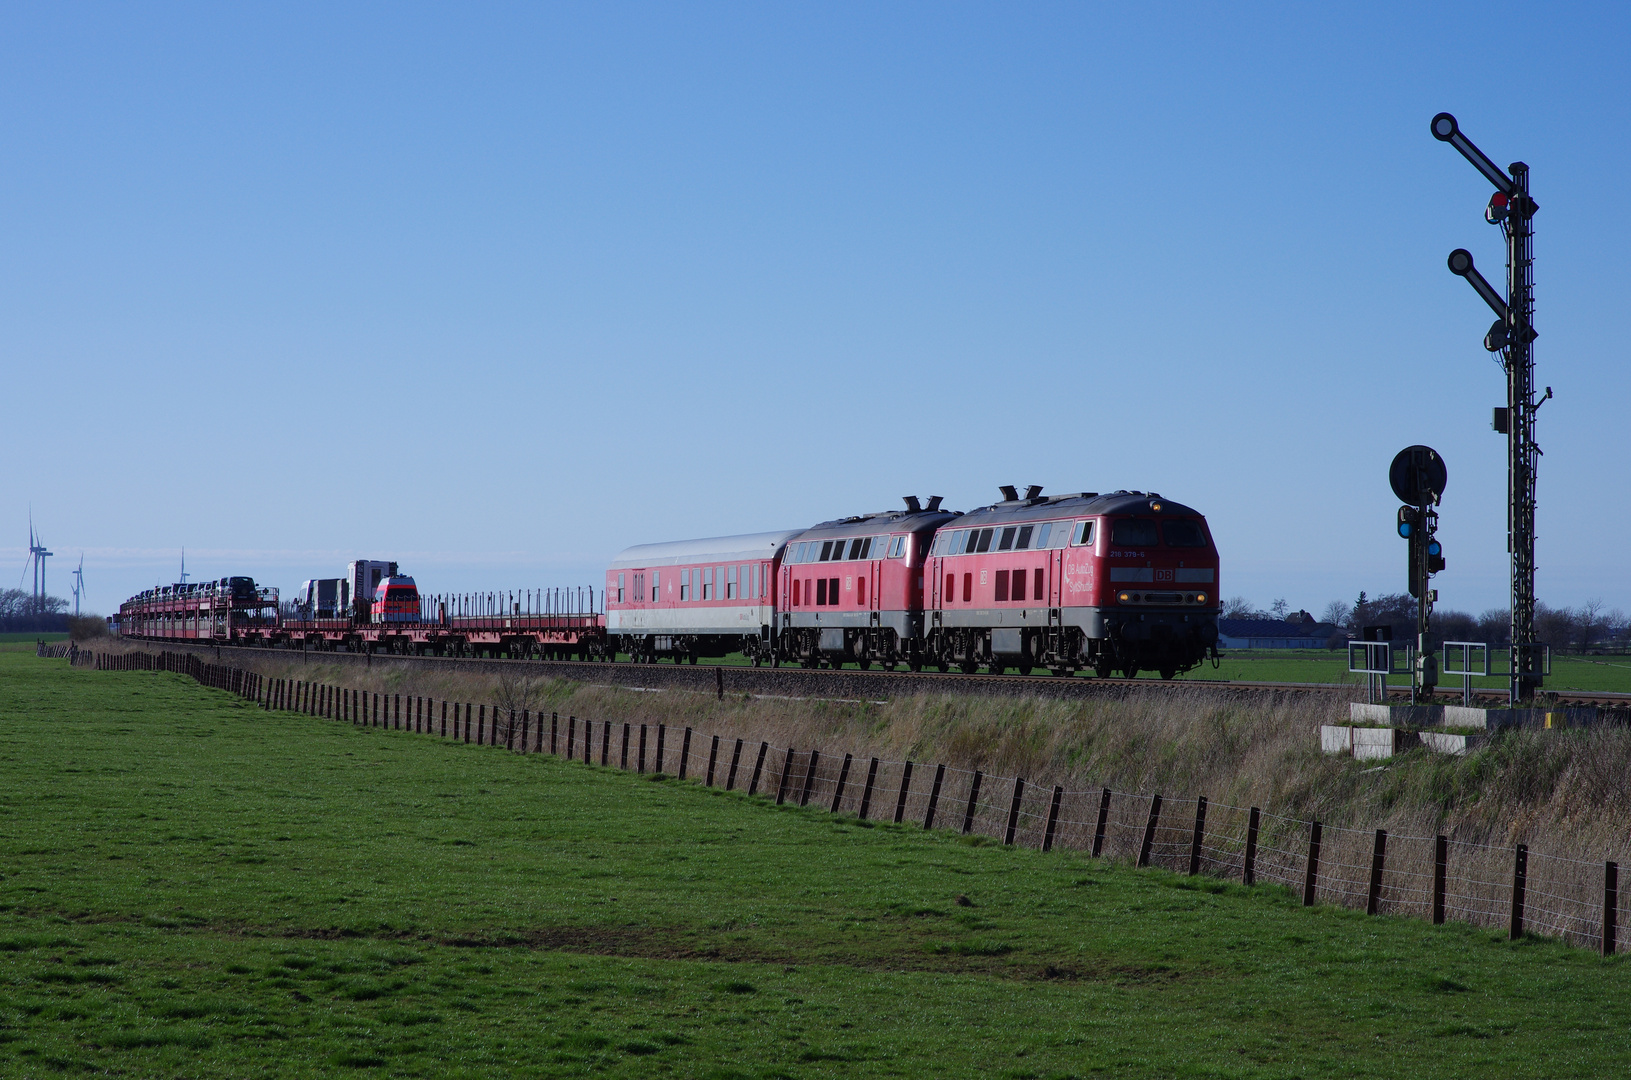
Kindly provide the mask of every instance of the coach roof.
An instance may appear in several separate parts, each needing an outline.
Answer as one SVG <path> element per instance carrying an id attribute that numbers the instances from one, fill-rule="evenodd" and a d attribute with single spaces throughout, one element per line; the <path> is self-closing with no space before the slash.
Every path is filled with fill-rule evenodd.
<path id="1" fill-rule="evenodd" d="M 799 534 L 801 529 L 640 545 L 627 548 L 618 555 L 610 565 L 610 570 L 718 563 L 746 560 L 770 559 L 780 552 L 789 539 Z"/>

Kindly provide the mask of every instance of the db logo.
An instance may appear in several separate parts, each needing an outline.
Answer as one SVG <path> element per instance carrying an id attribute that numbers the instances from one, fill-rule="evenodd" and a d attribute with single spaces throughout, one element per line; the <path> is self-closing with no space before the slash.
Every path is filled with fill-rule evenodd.
<path id="1" fill-rule="evenodd" d="M 1162 570 L 1154 570 L 1154 580 L 1158 582 L 1170 582 L 1174 580 L 1174 571 L 1170 569 Z"/>

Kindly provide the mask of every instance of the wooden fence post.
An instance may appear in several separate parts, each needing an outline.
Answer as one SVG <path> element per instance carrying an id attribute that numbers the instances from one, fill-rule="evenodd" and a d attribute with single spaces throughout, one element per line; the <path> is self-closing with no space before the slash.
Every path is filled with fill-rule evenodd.
<path id="1" fill-rule="evenodd" d="M 1051 851 L 1053 844 L 1062 801 L 1063 790 L 1062 786 L 1056 785 L 1053 792 L 1047 824 L 1041 848 L 1043 852 Z"/>
<path id="2" fill-rule="evenodd" d="M 629 748 L 631 728 L 630 723 L 625 722 L 623 728 L 621 760 L 620 767 L 626 771 L 628 767 Z"/>
<path id="3" fill-rule="evenodd" d="M 807 805 L 809 800 L 817 770 L 819 758 L 819 752 L 812 749 L 805 779 L 801 793 L 799 805 L 802 807 Z"/>
<path id="4" fill-rule="evenodd" d="M 725 787 L 727 791 L 732 790 L 738 771 L 738 767 L 744 743 L 744 739 L 738 738 L 735 742 L 734 750 Z"/>
<path id="5" fill-rule="evenodd" d="M 1093 844 L 1091 853 L 1092 857 L 1097 858 L 1101 856 L 1107 829 L 1107 821 L 1113 792 L 1108 788 L 1103 788 L 1098 813 Z"/>
<path id="6" fill-rule="evenodd" d="M 522 754 L 526 754 L 528 751 L 527 747 L 528 743 L 530 715 L 528 709 L 522 709 L 522 718 L 520 750 Z"/>
<path id="7" fill-rule="evenodd" d="M 677 773 L 678 779 L 685 779 L 688 764 L 689 750 L 692 737 L 692 728 L 687 726 L 684 730 Z"/>
<path id="8" fill-rule="evenodd" d="M 834 795 L 830 809 L 832 813 L 838 813 L 842 802 L 843 794 L 852 762 L 852 754 L 846 753 L 837 782 Z"/>
<path id="9" fill-rule="evenodd" d="M 706 775 L 705 786 L 713 787 L 717 762 L 719 743 L 719 735 L 712 735 Z"/>
<path id="10" fill-rule="evenodd" d="M 607 720 L 602 722 L 601 766 L 606 767 L 609 763 L 609 752 L 611 740 L 611 721 Z M 590 763 L 592 751 L 589 738 L 586 733 L 585 742 L 585 763 Z"/>
<path id="11" fill-rule="evenodd" d="M 1250 808 L 1246 844 L 1243 862 L 1242 881 L 1245 886 L 1255 885 L 1255 866 L 1260 825 L 1260 809 L 1254 806 Z"/>
<path id="12" fill-rule="evenodd" d="M 1017 828 L 1017 822 L 1021 807 L 1024 788 L 1024 778 L 1016 778 L 1007 824 L 1004 844 L 1010 846 L 1014 843 Z"/>
<path id="13" fill-rule="evenodd" d="M 464 743 L 469 744 L 472 740 L 472 735 L 471 730 L 473 715 L 475 707 L 472 703 L 466 703 L 464 713 Z"/>
<path id="14" fill-rule="evenodd" d="M 639 731 L 639 736 L 637 762 L 638 767 L 637 771 L 642 774 L 645 772 L 647 741 L 647 724 L 641 723 Z"/>
<path id="15" fill-rule="evenodd" d="M 1138 858 L 1137 866 L 1146 868 L 1149 864 L 1155 835 L 1158 825 L 1162 799 L 1160 794 L 1156 793 L 1152 797 L 1151 807 Z"/>
<path id="16" fill-rule="evenodd" d="M 908 797 L 913 764 L 910 760 L 904 762 L 898 798 L 894 818 L 894 822 L 898 824 L 902 822 Z"/>
<path id="17" fill-rule="evenodd" d="M 1317 897 L 1317 880 L 1322 832 L 1322 824 L 1316 820 L 1311 823 L 1303 897 L 1304 906 L 1313 906 Z"/>
<path id="18" fill-rule="evenodd" d="M 783 768 L 781 773 L 775 802 L 777 806 L 783 804 L 795 750 L 790 747 L 785 751 Z"/>
<path id="19" fill-rule="evenodd" d="M 1375 833 L 1375 837 L 1367 903 L 1367 915 L 1378 915 L 1381 894 L 1387 834 L 1386 830 L 1378 829 Z"/>
<path id="20" fill-rule="evenodd" d="M 566 739 L 566 756 L 569 760 L 573 759 L 575 755 L 576 733 L 576 725 L 575 716 L 569 716 L 568 727 Z"/>
<path id="21" fill-rule="evenodd" d="M 1616 862 L 1608 860 L 1605 864 L 1601 948 L 1602 955 L 1611 956 L 1615 954 L 1617 946 L 1616 942 L 1618 895 L 1618 867 Z"/>
<path id="22" fill-rule="evenodd" d="M 768 742 L 762 741 L 748 791 L 749 796 L 756 794 L 765 758 L 768 751 Z"/>
<path id="23" fill-rule="evenodd" d="M 1510 940 L 1516 940 L 1522 936 L 1527 872 L 1527 845 L 1519 844 L 1515 848 L 1510 931 Z"/>
<path id="24" fill-rule="evenodd" d="M 444 700 L 441 704 L 441 713 L 440 736 L 445 739 L 448 734 L 448 703 Z"/>
<path id="25" fill-rule="evenodd" d="M 659 723 L 657 727 L 657 736 L 653 772 L 659 774 L 663 772 L 666 725 Z"/>
<path id="26" fill-rule="evenodd" d="M 879 764 L 878 758 L 874 757 L 870 759 L 868 775 L 864 785 L 863 794 L 858 813 L 858 820 L 866 820 L 869 812 L 871 799 Z"/>
<path id="27" fill-rule="evenodd" d="M 944 775 L 945 767 L 943 763 L 938 765 L 935 777 L 932 786 L 923 826 L 925 830 L 932 828 Z"/>
<path id="28" fill-rule="evenodd" d="M 982 780 L 982 774 L 981 770 L 976 770 L 972 779 L 962 830 L 963 835 L 967 835 L 971 833 L 978 804 L 979 793 Z"/>
<path id="29" fill-rule="evenodd" d="M 1190 853 L 1189 876 L 1195 876 L 1199 874 L 1204 840 L 1204 832 L 1207 803 L 1206 796 L 1198 796 L 1196 815 Z"/>

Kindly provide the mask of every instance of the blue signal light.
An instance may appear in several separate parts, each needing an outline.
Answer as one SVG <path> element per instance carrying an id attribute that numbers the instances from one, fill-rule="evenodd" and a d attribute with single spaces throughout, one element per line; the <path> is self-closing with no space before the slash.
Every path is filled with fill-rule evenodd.
<path id="1" fill-rule="evenodd" d="M 1435 540 L 1428 543 L 1427 550 L 1427 554 L 1431 556 L 1438 556 L 1442 554 L 1442 547 L 1440 543 Z"/>
<path id="2" fill-rule="evenodd" d="M 1399 536 L 1407 539 L 1412 535 L 1413 525 L 1410 521 L 1400 521 L 1397 527 Z"/>

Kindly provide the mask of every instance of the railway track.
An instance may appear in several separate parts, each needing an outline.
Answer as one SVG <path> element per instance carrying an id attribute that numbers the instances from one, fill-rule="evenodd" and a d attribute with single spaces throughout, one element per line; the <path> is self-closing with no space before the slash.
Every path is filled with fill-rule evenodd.
<path id="1" fill-rule="evenodd" d="M 1088 699 L 1139 692 L 1183 693 L 1207 691 L 1257 698 L 1287 695 L 1319 695 L 1342 701 L 1363 700 L 1365 688 L 1356 684 L 1343 684 L 1191 679 L 1175 680 L 939 673 L 846 669 L 777 668 L 703 664 L 691 665 L 412 656 L 201 645 L 178 641 L 152 642 L 126 639 L 145 648 L 206 654 L 372 667 L 373 663 L 488 674 L 524 668 L 555 678 L 635 689 L 844 700 L 880 700 L 917 694 L 958 694 L 980 696 L 1038 696 L 1059 699 Z M 1556 705 L 1631 709 L 1631 694 L 1557 692 Z M 1490 708 L 1506 704 L 1503 693 L 1475 694 L 1476 703 Z M 1459 704 L 1461 693 L 1439 692 L 1437 703 Z M 1408 691 L 1393 691 L 1389 700 L 1408 701 Z"/>

